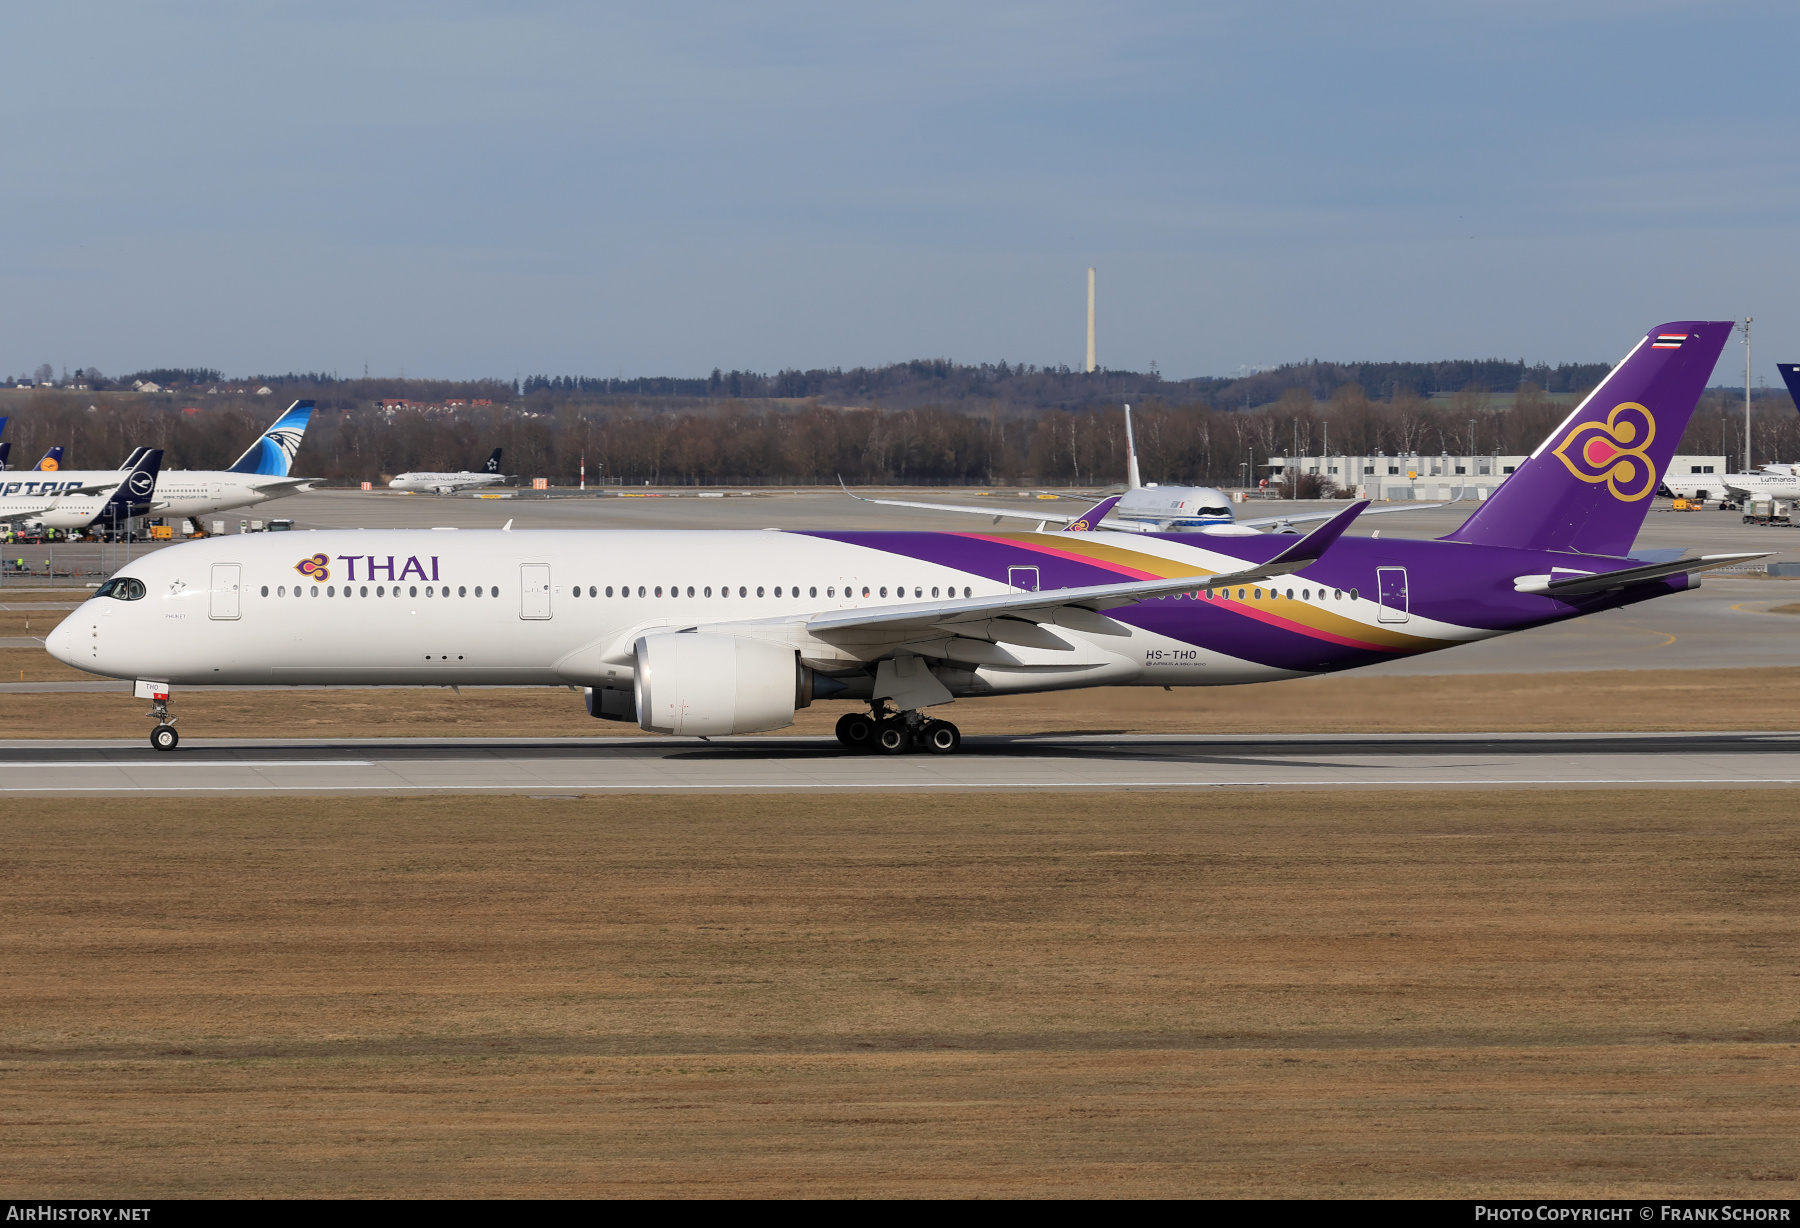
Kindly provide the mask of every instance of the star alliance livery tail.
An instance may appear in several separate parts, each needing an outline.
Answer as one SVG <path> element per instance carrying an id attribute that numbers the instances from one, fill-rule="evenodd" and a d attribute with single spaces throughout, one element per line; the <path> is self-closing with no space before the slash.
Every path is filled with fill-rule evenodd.
<path id="1" fill-rule="evenodd" d="M 300 445 L 315 403 L 310 400 L 297 400 L 228 470 L 234 472 L 280 477 L 288 476 L 292 461 Z"/>
<path id="2" fill-rule="evenodd" d="M 495 448 L 483 468 L 481 472 L 496 474 L 500 473 L 500 467 L 502 452 L 502 448 Z"/>
<path id="3" fill-rule="evenodd" d="M 1644 337 L 1612 372 L 1460 528 L 1442 540 L 1484 545 L 1615 556 L 1627 556 L 1733 325 L 1716 321 L 1667 323 Z"/>
<path id="4" fill-rule="evenodd" d="M 1790 363 L 1778 363 L 1777 367 L 1795 403 L 1797 409 L 1800 409 L 1800 364 Z M 0 418 L 0 426 L 5 421 Z"/>

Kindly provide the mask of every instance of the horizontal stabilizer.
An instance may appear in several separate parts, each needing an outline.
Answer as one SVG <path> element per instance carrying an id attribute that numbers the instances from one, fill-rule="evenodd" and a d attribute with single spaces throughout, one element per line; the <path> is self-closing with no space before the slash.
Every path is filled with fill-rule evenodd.
<path id="1" fill-rule="evenodd" d="M 1532 575 L 1517 577 L 1514 586 L 1516 591 L 1541 594 L 1559 598 L 1592 595 L 1665 578 L 1677 574 L 1693 574 L 1763 558 L 1774 552 L 1712 555 L 1652 563 L 1636 567 L 1594 574 Z"/>

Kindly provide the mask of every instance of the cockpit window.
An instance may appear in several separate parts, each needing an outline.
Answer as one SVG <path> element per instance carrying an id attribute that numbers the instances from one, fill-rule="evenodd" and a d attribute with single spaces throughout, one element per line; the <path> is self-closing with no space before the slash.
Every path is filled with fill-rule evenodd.
<path id="1" fill-rule="evenodd" d="M 141 599 L 146 595 L 145 587 L 139 579 L 127 577 L 116 577 L 104 583 L 96 592 L 95 597 L 108 597 L 124 601 L 133 601 Z"/>

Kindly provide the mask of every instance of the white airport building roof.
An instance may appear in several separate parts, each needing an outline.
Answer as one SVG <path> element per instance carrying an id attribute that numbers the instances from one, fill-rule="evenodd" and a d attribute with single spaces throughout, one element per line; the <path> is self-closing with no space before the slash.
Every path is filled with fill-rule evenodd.
<path id="1" fill-rule="evenodd" d="M 1297 465 L 1299 474 L 1326 477 L 1340 489 L 1355 487 L 1356 497 L 1382 501 L 1420 500 L 1437 501 L 1453 498 L 1458 487 L 1466 487 L 1465 498 L 1484 499 L 1528 458 L 1523 455 L 1430 455 L 1411 455 L 1271 457 L 1266 463 L 1271 483 L 1289 479 L 1289 465 Z M 1667 474 L 1671 480 L 1693 475 L 1724 474 L 1730 471 L 1724 455 L 1677 455 L 1672 458 Z"/>

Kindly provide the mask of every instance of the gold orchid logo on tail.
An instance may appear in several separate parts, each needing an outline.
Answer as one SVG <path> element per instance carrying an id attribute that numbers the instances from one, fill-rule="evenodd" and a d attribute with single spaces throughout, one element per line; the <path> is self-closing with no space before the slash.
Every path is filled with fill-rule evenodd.
<path id="1" fill-rule="evenodd" d="M 329 557 L 322 552 L 303 559 L 296 563 L 294 569 L 298 572 L 311 578 L 316 581 L 329 581 Z"/>
<path id="2" fill-rule="evenodd" d="M 1615 498 L 1631 503 L 1652 494 L 1659 480 L 1646 452 L 1655 435 L 1655 420 L 1646 407 L 1633 401 L 1617 405 L 1604 422 L 1590 421 L 1579 424 L 1552 450 L 1575 477 L 1593 484 L 1605 483 Z"/>

